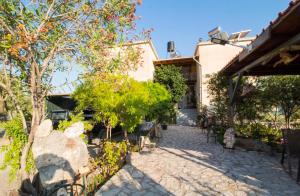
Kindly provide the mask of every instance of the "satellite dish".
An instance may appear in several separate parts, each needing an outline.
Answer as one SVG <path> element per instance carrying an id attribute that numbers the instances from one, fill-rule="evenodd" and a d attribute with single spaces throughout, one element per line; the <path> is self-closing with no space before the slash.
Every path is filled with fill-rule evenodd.
<path id="1" fill-rule="evenodd" d="M 251 31 L 252 30 L 243 30 L 245 31 L 241 31 L 233 33 L 229 36 L 229 40 L 238 40 L 247 36 Z"/>

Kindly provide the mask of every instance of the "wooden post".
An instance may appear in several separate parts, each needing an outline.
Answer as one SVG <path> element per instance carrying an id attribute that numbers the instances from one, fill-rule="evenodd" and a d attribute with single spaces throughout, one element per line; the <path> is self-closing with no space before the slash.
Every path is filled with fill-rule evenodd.
<path id="1" fill-rule="evenodd" d="M 231 101 L 233 96 L 233 86 L 232 77 L 230 77 L 232 76 L 228 77 L 228 92 L 229 96 L 228 107 L 228 119 L 229 127 L 232 127 L 233 129 L 234 123 L 234 102 Z"/>

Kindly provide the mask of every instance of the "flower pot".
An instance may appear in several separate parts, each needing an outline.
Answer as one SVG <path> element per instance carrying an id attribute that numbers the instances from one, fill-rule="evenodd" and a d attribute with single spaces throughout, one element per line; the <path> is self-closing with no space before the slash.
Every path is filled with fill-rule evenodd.
<path id="1" fill-rule="evenodd" d="M 163 124 L 161 126 L 163 130 L 167 130 L 167 126 L 169 125 Z"/>

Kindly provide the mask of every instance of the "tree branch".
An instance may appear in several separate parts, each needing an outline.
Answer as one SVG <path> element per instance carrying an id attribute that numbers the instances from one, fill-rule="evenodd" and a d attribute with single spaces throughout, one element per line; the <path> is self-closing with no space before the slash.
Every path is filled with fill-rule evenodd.
<path id="1" fill-rule="evenodd" d="M 23 112 L 20 106 L 16 97 L 10 88 L 7 88 L 7 87 L 4 83 L 0 82 L 0 87 L 7 92 L 10 97 L 12 100 L 15 106 L 15 107 L 19 114 L 21 118 L 23 127 L 25 133 L 27 134 L 27 126 L 25 117 Z"/>
<path id="2" fill-rule="evenodd" d="M 37 31 L 34 37 L 38 37 L 40 32 L 44 25 L 45 25 L 46 21 L 48 21 L 49 17 L 49 15 L 55 3 L 55 0 L 53 0 L 47 11 L 44 19 L 41 23 L 37 29 Z"/>
<path id="3" fill-rule="evenodd" d="M 15 32 L 4 22 L 6 21 L 3 21 L 0 17 L 0 24 L 4 27 L 5 27 L 6 30 L 10 32 L 11 35 L 15 35 Z"/>

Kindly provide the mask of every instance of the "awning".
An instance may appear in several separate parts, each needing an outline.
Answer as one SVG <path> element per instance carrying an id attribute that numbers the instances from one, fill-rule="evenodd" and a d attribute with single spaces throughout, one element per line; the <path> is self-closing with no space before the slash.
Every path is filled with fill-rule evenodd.
<path id="1" fill-rule="evenodd" d="M 270 24 L 266 29 L 263 29 L 262 33 L 256 37 L 250 45 L 251 50 L 244 50 L 227 64 L 221 71 L 222 74 L 231 76 L 238 74 L 257 76 L 262 75 L 287 75 L 300 74 L 300 0 L 296 0 L 291 2 L 286 10 L 279 13 L 278 17 L 273 21 Z"/>

